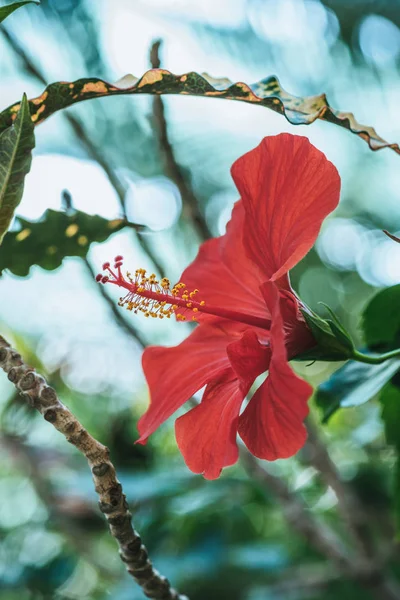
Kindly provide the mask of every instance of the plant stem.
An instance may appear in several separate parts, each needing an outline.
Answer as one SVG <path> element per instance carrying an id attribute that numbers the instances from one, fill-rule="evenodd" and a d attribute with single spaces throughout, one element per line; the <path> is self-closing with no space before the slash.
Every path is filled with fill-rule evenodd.
<path id="1" fill-rule="evenodd" d="M 390 359 L 395 358 L 400 358 L 400 349 L 397 349 L 380 355 L 372 356 L 361 353 L 356 350 L 354 350 L 351 358 L 359 362 L 370 364 L 380 364 Z"/>

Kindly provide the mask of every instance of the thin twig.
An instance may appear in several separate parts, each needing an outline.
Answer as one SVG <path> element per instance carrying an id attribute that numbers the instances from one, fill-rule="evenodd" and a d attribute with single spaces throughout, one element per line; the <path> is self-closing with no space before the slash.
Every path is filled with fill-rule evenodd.
<path id="1" fill-rule="evenodd" d="M 184 215 L 192 222 L 201 240 L 207 239 L 211 237 L 211 233 L 206 221 L 199 208 L 199 202 L 191 186 L 185 177 L 180 166 L 176 160 L 174 150 L 169 140 L 168 127 L 165 115 L 164 103 L 161 96 L 155 95 L 152 100 L 153 112 L 153 120 L 155 131 L 158 141 L 165 174 L 175 183 L 181 195 Z M 161 40 L 157 40 L 152 45 L 150 51 L 150 61 L 152 68 L 159 68 L 161 64 L 159 53 L 161 44 Z"/>
<path id="2" fill-rule="evenodd" d="M 91 436 L 71 412 L 60 401 L 54 389 L 48 386 L 45 379 L 24 363 L 20 355 L 4 338 L 0 336 L 0 365 L 16 388 L 30 404 L 72 444 L 86 457 L 93 476 L 96 491 L 99 497 L 99 508 L 107 519 L 111 535 L 117 540 L 121 558 L 126 565 L 127 570 L 142 588 L 147 597 L 159 600 L 187 600 L 186 596 L 181 595 L 171 587 L 169 581 L 155 570 L 139 535 L 132 527 L 130 512 L 113 464 L 110 460 L 108 449 Z"/>
<path id="3" fill-rule="evenodd" d="M 110 182 L 116 191 L 124 218 L 129 226 L 135 230 L 136 238 L 142 250 L 148 255 L 152 262 L 157 273 L 161 276 L 163 275 L 163 267 L 155 254 L 147 237 L 140 234 L 144 228 L 140 225 L 133 225 L 129 220 L 126 213 L 125 196 L 126 188 L 108 162 L 98 149 L 87 134 L 85 128 L 79 119 L 66 111 L 65 116 L 77 137 L 83 144 L 88 155 L 101 166 Z"/>
<path id="4" fill-rule="evenodd" d="M 67 112 L 65 116 L 76 136 L 83 144 L 88 155 L 101 166 L 106 175 L 116 192 L 124 219 L 128 220 L 125 203 L 125 197 L 126 189 L 112 167 L 109 164 L 102 153 L 98 149 L 87 134 L 84 126 L 79 118 L 72 114 Z"/>

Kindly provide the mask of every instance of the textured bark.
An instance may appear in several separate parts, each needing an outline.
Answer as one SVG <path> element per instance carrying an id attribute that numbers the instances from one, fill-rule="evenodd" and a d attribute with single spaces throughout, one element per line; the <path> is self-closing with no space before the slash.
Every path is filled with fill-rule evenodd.
<path id="1" fill-rule="evenodd" d="M 110 459 L 108 449 L 91 436 L 71 412 L 62 404 L 53 388 L 48 386 L 45 379 L 24 363 L 19 353 L 11 347 L 5 339 L 0 336 L 0 366 L 21 395 L 51 424 L 86 457 L 93 476 L 96 491 L 99 497 L 99 507 L 107 520 L 111 535 L 118 541 L 120 556 L 130 574 L 142 588 L 146 596 L 158 600 L 187 600 L 186 596 L 181 595 L 171 587 L 169 581 L 155 570 L 139 535 L 132 527 L 131 516 L 121 484 L 117 478 L 115 469 Z"/>

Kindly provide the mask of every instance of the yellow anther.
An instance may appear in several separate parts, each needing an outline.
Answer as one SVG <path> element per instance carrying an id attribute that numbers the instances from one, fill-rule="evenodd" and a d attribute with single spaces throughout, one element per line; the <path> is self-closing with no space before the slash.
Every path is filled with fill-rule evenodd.
<path id="1" fill-rule="evenodd" d="M 187 317 L 183 314 L 176 311 L 189 309 L 194 313 L 201 311 L 201 307 L 205 305 L 205 301 L 200 302 L 195 300 L 196 294 L 200 291 L 197 289 L 190 291 L 185 284 L 181 280 L 171 287 L 170 280 L 165 277 L 157 279 L 156 274 L 152 273 L 146 276 L 146 269 L 135 269 L 133 280 L 130 272 L 126 273 L 127 280 L 132 284 L 132 287 L 125 297 L 120 298 L 119 305 L 124 306 L 130 311 L 134 311 L 136 314 L 140 312 L 147 318 L 169 318 L 175 314 L 177 321 L 186 321 L 188 318 L 197 323 L 196 316 Z"/>

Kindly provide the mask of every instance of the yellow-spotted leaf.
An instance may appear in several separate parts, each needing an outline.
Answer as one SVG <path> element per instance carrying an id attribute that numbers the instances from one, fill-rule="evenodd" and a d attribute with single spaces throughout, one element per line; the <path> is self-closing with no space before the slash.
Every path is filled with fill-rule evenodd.
<path id="1" fill-rule="evenodd" d="M 396 143 L 390 143 L 381 138 L 372 127 L 359 124 L 352 113 L 338 111 L 330 106 L 324 94 L 308 97 L 295 97 L 284 90 L 275 76 L 268 77 L 254 84 L 249 85 L 241 82 L 233 83 L 227 79 L 215 79 L 205 74 L 201 75 L 193 72 L 182 75 L 175 75 L 165 69 L 153 69 L 148 71 L 140 78 L 129 75 L 114 84 L 95 78 L 82 79 L 72 82 L 58 82 L 50 84 L 40 96 L 30 101 L 32 119 L 36 125 L 43 121 L 55 112 L 82 101 L 100 97 L 135 94 L 178 94 L 235 100 L 266 107 L 285 116 L 288 121 L 295 125 L 309 125 L 318 119 L 325 120 L 349 130 L 366 141 L 372 150 L 390 147 L 400 155 L 400 146 Z M 0 113 L 0 131 L 10 125 L 19 111 L 19 105 L 15 104 Z"/>
<path id="2" fill-rule="evenodd" d="M 24 186 L 25 175 L 30 171 L 32 155 L 32 150 L 35 146 L 34 127 L 29 112 L 29 106 L 26 96 L 24 95 L 15 119 L 10 126 L 1 132 L 0 137 L 0 245 L 3 237 L 9 226 L 15 210 L 21 200 Z"/>
<path id="3" fill-rule="evenodd" d="M 16 218 L 17 229 L 7 233 L 0 249 L 0 276 L 5 269 L 19 276 L 27 276 L 32 265 L 37 265 L 47 270 L 53 270 L 60 266 L 64 257 L 76 256 L 85 258 L 91 242 L 103 242 L 113 233 L 123 228 L 126 224 L 125 220 L 119 219 L 109 221 L 97 215 L 92 215 L 79 211 L 75 211 L 68 213 L 48 209 L 40 221 L 29 221 L 20 217 Z"/>

